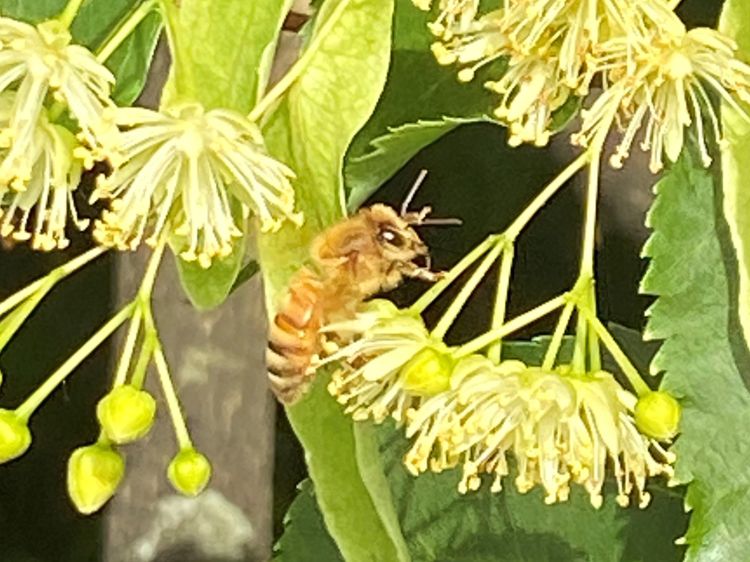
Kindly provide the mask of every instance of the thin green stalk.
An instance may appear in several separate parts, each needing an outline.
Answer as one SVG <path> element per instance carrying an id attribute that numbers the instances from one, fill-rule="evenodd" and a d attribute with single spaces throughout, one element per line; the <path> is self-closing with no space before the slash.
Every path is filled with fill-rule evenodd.
<path id="1" fill-rule="evenodd" d="M 95 333 L 71 356 L 14 411 L 23 420 L 27 421 L 39 406 L 55 389 L 73 371 L 102 343 L 113 334 L 132 313 L 136 303 L 132 302 L 124 307 Z"/>
<path id="2" fill-rule="evenodd" d="M 461 358 L 476 352 L 484 348 L 498 339 L 503 338 L 512 333 L 534 322 L 552 312 L 565 304 L 569 298 L 569 294 L 564 294 L 550 300 L 523 314 L 508 322 L 499 328 L 489 331 L 459 347 L 453 354 L 454 358 Z"/>
<path id="3" fill-rule="evenodd" d="M 249 113 L 248 120 L 257 122 L 275 102 L 279 100 L 284 94 L 304 72 L 322 44 L 332 32 L 352 0 L 341 0 L 328 18 L 324 21 L 319 30 L 315 31 L 310 45 L 291 68 L 273 88 L 269 91 L 264 96 Z"/>
<path id="4" fill-rule="evenodd" d="M 125 383 L 139 333 L 142 317 L 142 311 L 140 306 L 136 306 L 135 311 L 131 319 L 123 349 L 119 359 L 115 377 L 113 383 L 113 387 L 121 386 Z"/>
<path id="5" fill-rule="evenodd" d="M 500 328 L 505 322 L 506 313 L 510 287 L 510 281 L 514 256 L 514 247 L 513 242 L 506 244 L 502 257 L 498 275 L 498 286 L 495 298 L 491 328 L 496 329 Z M 499 339 L 489 346 L 488 353 L 488 358 L 497 364 L 501 361 L 502 342 L 502 338 Z"/>
<path id="6" fill-rule="evenodd" d="M 485 253 L 491 248 L 503 239 L 500 235 L 493 234 L 488 237 L 465 256 L 438 281 L 434 284 L 424 293 L 420 297 L 417 301 L 410 306 L 410 311 L 416 313 L 420 314 L 431 304 L 467 269 Z"/>
<path id="7" fill-rule="evenodd" d="M 505 244 L 498 244 L 489 252 L 461 289 L 459 293 L 442 316 L 435 327 L 432 331 L 432 336 L 438 339 L 442 339 L 461 311 L 467 301 L 471 296 L 505 248 Z"/>
<path id="8" fill-rule="evenodd" d="M 133 387 L 140 389 L 143 385 L 154 350 L 158 340 L 157 335 L 150 330 L 146 330 L 138 358 L 132 372 L 130 383 Z"/>
<path id="9" fill-rule="evenodd" d="M 536 214 L 562 186 L 566 184 L 569 180 L 589 162 L 590 156 L 590 149 L 581 154 L 554 178 L 534 199 L 521 213 L 505 231 L 504 234 L 508 240 L 514 241 L 520 233 Z"/>
<path id="10" fill-rule="evenodd" d="M 30 296 L 23 302 L 5 318 L 0 323 L 0 350 L 2 350 L 51 289 L 55 286 L 56 280 L 50 278 L 38 288 L 36 292 Z"/>
<path id="11" fill-rule="evenodd" d="M 97 50 L 96 57 L 99 62 L 104 63 L 133 32 L 144 19 L 159 6 L 157 0 L 145 0 L 124 20 L 120 23 L 116 29 L 104 42 Z"/>
<path id="12" fill-rule="evenodd" d="M 598 334 L 594 331 L 588 331 L 588 343 L 589 365 L 591 371 L 594 372 L 601 370 L 601 354 Z M 595 317 L 597 313 L 595 285 L 592 280 L 591 289 L 589 295 L 589 301 L 588 306 Z"/>
<path id="13" fill-rule="evenodd" d="M 548 371 L 553 368 L 565 334 L 566 329 L 570 321 L 574 307 L 574 303 L 568 302 L 565 306 L 559 318 L 551 340 L 542 363 L 542 369 Z"/>
<path id="14" fill-rule="evenodd" d="M 605 347 L 612 355 L 618 365 L 628 379 L 633 388 L 640 397 L 651 390 L 638 371 L 599 319 L 590 311 L 585 308 L 579 307 L 579 312 L 583 315 L 594 330 Z"/>
<path id="15" fill-rule="evenodd" d="M 85 0 L 70 0 L 64 9 L 62 13 L 58 16 L 58 20 L 64 27 L 69 28 L 77 15 L 81 6 Z"/>
<path id="16" fill-rule="evenodd" d="M 62 265 L 57 267 L 41 278 L 36 280 L 7 298 L 0 303 L 0 316 L 2 316 L 33 294 L 52 278 L 56 283 L 107 251 L 107 248 L 96 247 Z"/>
<path id="17" fill-rule="evenodd" d="M 178 443 L 179 449 L 187 449 L 192 447 L 192 441 L 190 437 L 177 395 L 175 391 L 165 358 L 160 345 L 157 343 L 154 352 L 154 360 L 157 370 L 175 432 Z"/>

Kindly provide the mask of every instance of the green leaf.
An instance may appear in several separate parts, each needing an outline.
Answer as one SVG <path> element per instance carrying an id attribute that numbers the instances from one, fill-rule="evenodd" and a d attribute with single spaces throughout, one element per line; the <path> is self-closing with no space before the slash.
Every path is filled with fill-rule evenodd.
<path id="1" fill-rule="evenodd" d="M 393 57 L 385 90 L 373 115 L 354 140 L 348 153 L 345 173 L 349 208 L 354 209 L 421 149 L 435 141 L 463 122 L 486 120 L 493 107 L 493 95 L 483 87 L 484 79 L 490 74 L 496 77 L 504 71 L 504 62 L 497 63 L 479 73 L 475 80 L 467 84 L 458 83 L 455 67 L 439 67 L 430 49 L 433 38 L 426 26 L 430 19 L 429 15 L 415 8 L 410 0 L 396 0 L 393 36 Z"/>
<path id="2" fill-rule="evenodd" d="M 661 385 L 683 401 L 681 433 L 673 449 L 677 453 L 676 481 L 689 484 L 686 505 L 693 510 L 686 538 L 688 546 L 687 561 L 745 560 L 750 549 L 750 469 L 745 443 L 745 428 L 750 427 L 750 395 L 742 381 L 742 371 L 737 362 L 741 355 L 732 335 L 736 332 L 732 310 L 734 287 L 733 259 L 725 255 L 726 228 L 720 213 L 720 196 L 713 178 L 684 150 L 683 156 L 655 186 L 656 198 L 648 216 L 648 223 L 653 232 L 644 249 L 644 255 L 652 259 L 642 283 L 642 291 L 659 297 L 648 311 L 647 337 L 665 340 L 650 366 L 653 373 L 666 372 Z"/>
<path id="3" fill-rule="evenodd" d="M 746 341 L 750 342 L 750 178 L 746 175 L 747 163 L 750 158 L 750 106 L 738 101 L 747 114 L 742 115 L 728 103 L 723 102 L 721 110 L 723 137 L 727 143 L 726 149 L 721 152 L 722 173 L 725 216 L 730 228 L 731 238 L 735 248 L 739 265 L 739 288 L 738 305 L 739 317 Z M 728 0 L 724 5 L 719 25 L 719 29 L 737 41 L 741 55 L 747 60 L 750 56 L 750 2 L 739 0 Z"/>
<path id="4" fill-rule="evenodd" d="M 318 508 L 312 482 L 306 479 L 298 487 L 299 492 L 289 509 L 284 519 L 284 532 L 274 548 L 274 562 L 344 562 L 335 543 L 326 530 L 322 515 Z"/>
<path id="5" fill-rule="evenodd" d="M 275 234 L 259 235 L 259 254 L 269 301 L 268 309 L 272 312 L 279 292 L 286 286 L 291 276 L 309 258 L 309 243 L 320 231 L 343 217 L 342 170 L 344 155 L 355 134 L 371 115 L 384 85 L 389 61 L 393 0 L 329 0 L 322 4 L 313 24 L 304 57 L 306 65 L 266 123 L 265 136 L 270 152 L 289 165 L 297 175 L 295 183 L 298 208 L 305 214 L 305 224 L 300 229 L 288 224 Z M 326 392 L 324 376 L 320 378 L 306 398 L 288 410 L 289 420 L 306 451 L 309 469 L 327 526 L 347 561 L 405 560 L 403 542 L 387 511 L 390 507 L 382 502 L 377 480 L 369 481 L 368 468 L 358 463 L 362 450 L 351 421 Z"/>
<path id="6" fill-rule="evenodd" d="M 238 1 L 234 0 L 164 0 L 164 5 L 173 60 L 173 70 L 166 90 L 170 99 L 188 99 L 198 101 L 208 108 L 222 107 L 248 112 L 266 88 L 280 30 L 293 0 Z"/>
<path id="7" fill-rule="evenodd" d="M 245 251 L 245 237 L 235 240 L 232 254 L 223 258 L 214 258 L 209 268 L 203 268 L 195 261 L 185 261 L 175 254 L 175 258 L 180 280 L 184 290 L 194 307 L 200 310 L 206 310 L 214 308 L 222 304 L 234 289 L 235 282 L 241 270 Z"/>
<path id="8" fill-rule="evenodd" d="M 108 59 L 105 64 L 113 73 L 117 80 L 113 93 L 113 98 L 118 104 L 129 105 L 137 98 L 144 86 L 161 27 L 161 17 L 155 13 L 148 16 Z M 122 20 L 126 18 L 142 0 L 88 0 L 81 7 L 71 28 L 71 32 L 75 41 L 95 51 L 101 46 Z M 55 17 L 60 14 L 67 4 L 67 0 L 0 0 L 0 14 L 32 23 L 36 23 Z"/>

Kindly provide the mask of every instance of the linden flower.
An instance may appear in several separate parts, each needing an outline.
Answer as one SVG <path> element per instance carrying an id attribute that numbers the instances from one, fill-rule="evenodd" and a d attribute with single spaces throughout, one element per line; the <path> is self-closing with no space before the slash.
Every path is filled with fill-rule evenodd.
<path id="1" fill-rule="evenodd" d="M 517 146 L 524 142 L 531 142 L 538 146 L 547 145 L 551 135 L 550 127 L 553 112 L 561 107 L 572 93 L 558 74 L 558 60 L 553 57 L 529 56 L 516 61 L 512 60 L 508 70 L 499 81 L 485 83 L 487 87 L 501 95 L 501 102 L 494 113 L 500 119 L 508 123 L 509 133 L 508 143 L 512 146 Z"/>
<path id="2" fill-rule="evenodd" d="M 30 240 L 33 248 L 42 250 L 63 249 L 69 245 L 65 230 L 69 216 L 77 229 L 84 230 L 89 221 L 79 219 L 73 199 L 73 193 L 80 181 L 82 162 L 74 155 L 80 147 L 73 134 L 64 127 L 50 123 L 45 113 L 41 113 L 30 130 L 25 157 L 30 165 L 28 177 L 22 190 L 17 191 L 7 183 L 0 183 L 0 236 L 13 238 L 18 241 Z M 11 93 L 0 94 L 0 127 L 6 127 L 12 117 L 14 97 Z M 13 149 L 0 141 L 0 159 Z"/>
<path id="3" fill-rule="evenodd" d="M 579 95 L 586 95 L 593 73 L 587 68 L 589 61 L 596 53 L 599 43 L 613 36 L 628 36 L 628 41 L 643 41 L 650 28 L 658 28 L 661 33 L 668 33 L 673 27 L 674 13 L 662 0 L 635 1 L 631 0 L 517 0 L 508 4 L 501 22 L 501 30 L 507 37 L 514 51 L 523 55 L 544 52 L 553 47 L 557 50 L 556 62 L 561 80 Z"/>
<path id="4" fill-rule="evenodd" d="M 647 477 L 663 474 L 671 477 L 674 457 L 657 443 L 639 433 L 631 416 L 637 398 L 621 387 L 609 373 L 601 372 L 584 376 L 563 375 L 526 367 L 516 361 L 496 366 L 476 357 L 471 365 L 465 368 L 466 377 L 454 384 L 454 390 L 427 400 L 410 414 L 407 435 L 415 437 L 414 445 L 405 458 L 406 467 L 415 473 L 425 470 L 429 461 L 431 470 L 439 471 L 462 463 L 463 476 L 458 489 L 462 493 L 480 488 L 482 473 L 495 475 L 491 490 L 496 493 L 502 489 L 502 479 L 509 474 L 508 454 L 513 454 L 517 473 L 515 485 L 523 494 L 538 484 L 545 489 L 547 504 L 568 500 L 571 482 L 581 485 L 588 491 L 593 506 L 600 507 L 607 466 L 612 466 L 618 489 L 617 501 L 622 506 L 628 506 L 633 489 L 638 494 L 640 508 L 648 504 L 650 496 L 645 490 Z"/>
<path id="5" fill-rule="evenodd" d="M 46 95 L 51 94 L 53 100 L 63 105 L 77 121 L 81 129 L 80 136 L 89 146 L 96 146 L 98 138 L 109 130 L 108 109 L 113 105 L 109 97 L 114 78 L 110 71 L 96 60 L 92 53 L 83 47 L 70 44 L 71 35 L 58 21 L 50 21 L 34 26 L 11 19 L 0 17 L 0 93 L 14 91 L 14 104 L 0 132 L 0 143 L 5 149 L 0 166 L 0 184 L 20 191 L 31 181 L 36 163 L 37 124 L 43 111 Z"/>
<path id="6" fill-rule="evenodd" d="M 333 373 L 328 387 L 329 391 L 355 420 L 373 419 L 377 423 L 382 423 L 390 414 L 397 422 L 402 420 L 406 411 L 421 399 L 420 389 L 413 383 L 413 376 L 404 371 L 404 367 L 424 349 L 435 349 L 437 353 L 444 353 L 448 350 L 444 344 L 432 340 L 422 320 L 418 315 L 399 310 L 390 301 L 376 300 L 367 304 L 354 320 L 331 324 L 325 328 L 325 332 L 349 338 L 351 342 L 315 365 L 316 370 L 321 364 L 342 360 L 341 366 Z"/>
<path id="7" fill-rule="evenodd" d="M 101 243 L 123 249 L 135 249 L 146 235 L 148 244 L 154 245 L 168 222 L 172 233 L 185 239 L 185 248 L 180 255 L 187 261 L 197 260 L 201 266 L 208 267 L 214 257 L 223 257 L 231 253 L 234 239 L 242 234 L 232 210 L 237 207 L 256 213 L 263 231 L 276 230 L 285 218 L 300 223 L 301 217 L 294 212 L 294 192 L 290 182 L 294 175 L 290 169 L 267 154 L 260 131 L 257 126 L 238 113 L 224 109 L 204 110 L 198 103 L 176 105 L 161 112 L 138 108 L 119 108 L 116 113 L 116 123 L 123 129 L 115 145 L 106 148 L 113 170 L 108 177 L 100 177 L 92 199 L 106 198 L 111 200 L 110 208 L 95 225 L 95 237 Z"/>
<path id="8" fill-rule="evenodd" d="M 574 137 L 574 142 L 585 145 L 611 125 L 614 116 L 618 119 L 622 139 L 611 158 L 613 167 L 620 167 L 628 156 L 635 137 L 646 123 L 641 149 L 651 151 L 650 168 L 655 173 L 663 168 L 663 154 L 670 161 L 675 162 L 683 149 L 685 128 L 695 125 L 701 157 L 705 167 L 712 163 L 703 122 L 708 121 L 715 139 L 720 140 L 721 136 L 718 118 L 709 96 L 709 90 L 717 94 L 742 115 L 747 115 L 733 98 L 733 93 L 743 101 L 750 102 L 750 66 L 736 59 L 736 45 L 732 40 L 712 29 L 698 28 L 687 31 L 683 26 L 680 32 L 663 36 L 659 34 L 633 51 L 632 46 L 617 41 L 604 46 L 603 53 L 613 59 L 624 59 L 626 50 L 632 54 L 632 65 L 621 64 L 610 71 L 611 87 L 599 97 L 589 110 L 582 112 L 583 119 L 580 133 Z"/>
<path id="9" fill-rule="evenodd" d="M 429 25 L 431 31 L 436 35 L 445 35 L 448 39 L 451 34 L 458 30 L 462 30 L 469 25 L 476 16 L 479 8 L 480 0 L 439 0 L 438 4 L 440 12 L 436 20 Z M 434 0 L 412 0 L 413 4 L 418 8 L 424 11 L 430 10 Z"/>

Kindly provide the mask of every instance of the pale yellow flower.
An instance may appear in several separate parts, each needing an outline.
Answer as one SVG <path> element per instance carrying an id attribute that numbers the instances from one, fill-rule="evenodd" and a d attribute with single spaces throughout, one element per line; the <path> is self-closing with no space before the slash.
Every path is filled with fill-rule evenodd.
<path id="1" fill-rule="evenodd" d="M 34 26 L 8 18 L 0 18 L 0 92 L 13 92 L 14 100 L 11 111 L 0 132 L 0 144 L 7 148 L 0 163 L 0 184 L 21 191 L 32 179 L 32 169 L 36 164 L 34 147 L 38 124 L 44 109 L 45 99 L 49 94 L 62 110 L 67 109 L 80 128 L 80 138 L 92 148 L 111 128 L 110 109 L 113 105 L 109 97 L 114 78 L 107 68 L 98 62 L 90 51 L 81 46 L 70 44 L 71 35 L 58 21 L 50 21 Z"/>
<path id="2" fill-rule="evenodd" d="M 645 490 L 647 478 L 658 474 L 672 475 L 673 455 L 637 431 L 631 414 L 637 399 L 619 385 L 609 373 L 600 372 L 592 375 L 576 376 L 527 368 L 521 362 L 509 361 L 496 366 L 476 355 L 458 364 L 452 390 L 428 399 L 408 414 L 407 436 L 414 437 L 414 444 L 404 459 L 407 468 L 415 474 L 428 470 L 438 471 L 462 465 L 463 476 L 459 484 L 459 491 L 465 493 L 480 488 L 482 474 L 495 475 L 491 490 L 498 493 L 502 488 L 502 479 L 510 473 L 509 458 L 514 459 L 517 475 L 514 483 L 522 494 L 540 484 L 545 491 L 546 504 L 567 500 L 572 482 L 582 485 L 588 492 L 595 508 L 602 504 L 602 489 L 609 465 L 617 484 L 619 505 L 628 505 L 633 490 L 638 494 L 640 507 L 645 507 L 651 497 Z"/>
<path id="3" fill-rule="evenodd" d="M 187 261 L 198 260 L 201 266 L 208 267 L 214 257 L 222 257 L 231 253 L 234 240 L 242 234 L 238 221 L 250 211 L 256 215 L 263 231 L 276 230 L 286 218 L 299 224 L 301 217 L 294 212 L 294 192 L 290 182 L 294 175 L 289 168 L 267 154 L 259 127 L 240 114 L 226 109 L 205 110 L 195 103 L 177 105 L 159 112 L 138 108 L 120 108 L 116 114 L 116 122 L 123 130 L 106 150 L 113 169 L 109 177 L 100 177 L 93 198 L 111 199 L 110 208 L 96 224 L 95 236 L 99 242 L 122 249 L 135 249 L 146 235 L 147 243 L 154 244 L 168 223 L 173 234 L 185 238 L 180 256 Z M 236 209 L 242 209 L 239 218 Z"/>
<path id="4" fill-rule="evenodd" d="M 665 155 L 669 161 L 675 162 L 682 151 L 686 128 L 694 127 L 703 164 L 707 166 L 712 163 L 704 123 L 708 123 L 714 139 L 718 141 L 721 137 L 718 118 L 708 93 L 714 93 L 745 115 L 732 96 L 750 103 L 750 67 L 736 58 L 736 46 L 732 40 L 712 29 L 696 28 L 688 31 L 682 26 L 679 33 L 661 34 L 655 33 L 651 41 L 639 45 L 636 49 L 622 41 L 614 41 L 602 48 L 603 57 L 618 62 L 609 69 L 610 86 L 582 115 L 583 119 L 580 133 L 574 137 L 574 142 L 584 145 L 610 127 L 614 116 L 622 133 L 622 139 L 611 158 L 612 165 L 619 168 L 629 155 L 631 147 L 639 132 L 643 129 L 642 149 L 651 152 L 650 168 L 654 173 L 662 169 Z"/>
<path id="5" fill-rule="evenodd" d="M 345 339 L 349 342 L 324 359 L 315 361 L 312 368 L 316 369 L 324 364 L 341 361 L 328 386 L 329 392 L 345 407 L 345 411 L 358 421 L 369 419 L 379 423 L 391 416 L 398 422 L 403 420 L 405 412 L 421 400 L 421 395 L 416 393 L 403 369 L 411 359 L 425 349 L 433 348 L 443 352 L 448 351 L 445 345 L 432 339 L 419 315 L 396 309 L 390 301 L 376 300 L 369 303 L 358 313 L 355 319 L 328 325 L 323 332 Z"/>
<path id="6" fill-rule="evenodd" d="M 69 245 L 65 230 L 69 222 L 82 231 L 89 222 L 78 218 L 72 194 L 78 186 L 81 177 L 82 163 L 75 155 L 80 146 L 74 135 L 64 127 L 50 123 L 44 111 L 38 115 L 35 123 L 29 129 L 25 158 L 29 164 L 28 175 L 20 191 L 7 183 L 0 183 L 0 236 L 12 238 L 19 241 L 30 240 L 33 248 L 42 250 L 63 249 Z M 0 95 L 0 128 L 6 127 L 13 114 L 14 95 L 6 92 Z M 13 148 L 0 141 L 0 158 L 5 157 Z"/>
<path id="7" fill-rule="evenodd" d="M 449 35 L 458 31 L 462 31 L 469 26 L 478 13 L 480 0 L 439 0 L 438 5 L 439 13 L 435 21 L 430 24 L 430 28 L 435 35 Z M 424 11 L 430 10 L 433 4 L 433 0 L 412 0 L 413 4 L 418 8 Z"/>

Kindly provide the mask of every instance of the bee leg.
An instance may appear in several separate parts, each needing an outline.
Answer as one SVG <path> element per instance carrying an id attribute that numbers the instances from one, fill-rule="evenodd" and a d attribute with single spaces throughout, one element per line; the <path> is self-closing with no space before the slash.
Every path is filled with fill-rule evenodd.
<path id="1" fill-rule="evenodd" d="M 404 272 L 405 275 L 412 278 L 419 279 L 430 282 L 435 282 L 441 279 L 445 276 L 445 272 L 439 271 L 433 271 L 428 268 L 415 267 L 408 269 Z"/>

